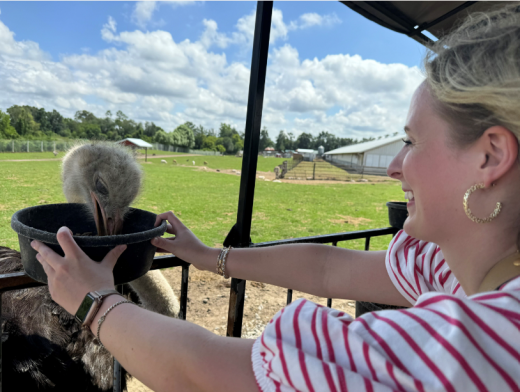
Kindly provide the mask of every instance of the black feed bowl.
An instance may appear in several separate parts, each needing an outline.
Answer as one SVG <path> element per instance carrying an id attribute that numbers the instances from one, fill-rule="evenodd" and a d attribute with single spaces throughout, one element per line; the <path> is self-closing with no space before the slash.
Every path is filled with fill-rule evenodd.
<path id="1" fill-rule="evenodd" d="M 27 274 L 32 278 L 40 282 L 47 283 L 47 277 L 41 265 L 36 258 L 36 252 L 30 245 L 31 241 L 35 239 L 44 243 L 60 255 L 64 255 L 55 235 L 61 226 L 67 226 L 74 234 L 92 232 L 95 236 L 78 236 L 74 235 L 74 239 L 81 249 L 94 261 L 102 261 L 106 254 L 117 245 L 127 244 L 127 248 L 119 258 L 114 270 L 115 285 L 132 281 L 146 274 L 151 267 L 156 249 L 151 243 L 151 239 L 163 235 L 166 230 L 166 220 L 160 226 L 154 227 L 156 215 L 147 211 L 131 208 L 124 221 L 122 234 L 114 236 L 96 236 L 97 232 L 94 220 L 91 215 L 83 204 L 67 203 L 44 205 L 26 208 L 15 213 L 11 220 L 11 227 L 18 235 L 22 263 Z"/>
<path id="2" fill-rule="evenodd" d="M 397 228 L 402 230 L 406 219 L 408 217 L 407 204 L 406 202 L 387 202 L 386 204 L 388 208 L 389 216 L 389 222 L 390 226 Z"/>

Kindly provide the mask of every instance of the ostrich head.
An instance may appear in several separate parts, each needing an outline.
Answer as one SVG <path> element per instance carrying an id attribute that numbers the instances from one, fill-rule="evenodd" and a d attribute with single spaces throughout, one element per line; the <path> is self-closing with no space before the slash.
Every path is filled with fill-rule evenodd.
<path id="1" fill-rule="evenodd" d="M 68 202 L 84 203 L 94 218 L 99 235 L 115 235 L 121 233 L 123 220 L 131 204 L 139 193 L 142 175 L 140 167 L 131 153 L 125 147 L 111 143 L 80 144 L 69 150 L 63 159 L 62 168 L 63 190 Z"/>

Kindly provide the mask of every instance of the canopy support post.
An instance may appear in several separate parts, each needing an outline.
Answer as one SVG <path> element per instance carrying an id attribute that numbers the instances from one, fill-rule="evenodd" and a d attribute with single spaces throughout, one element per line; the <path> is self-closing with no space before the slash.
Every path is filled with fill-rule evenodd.
<path id="1" fill-rule="evenodd" d="M 224 246 L 249 247 L 256 175 L 263 103 L 269 44 L 273 1 L 258 1 L 257 6 L 249 89 L 245 131 L 244 150 L 242 166 L 237 217 L 237 222 L 224 242 Z M 246 281 L 232 278 L 231 283 L 230 298 L 228 314 L 227 336 L 240 337 L 242 330 L 242 323 Z"/>

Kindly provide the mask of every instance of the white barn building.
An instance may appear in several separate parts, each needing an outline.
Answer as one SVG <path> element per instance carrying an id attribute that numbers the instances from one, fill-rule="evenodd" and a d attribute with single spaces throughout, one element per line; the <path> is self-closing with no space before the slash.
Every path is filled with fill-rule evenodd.
<path id="1" fill-rule="evenodd" d="M 343 147 L 329 151 L 324 153 L 324 158 L 327 162 L 351 172 L 375 175 L 386 175 L 386 170 L 393 159 L 403 147 L 403 142 L 404 134 L 395 136 L 358 144 Z"/>

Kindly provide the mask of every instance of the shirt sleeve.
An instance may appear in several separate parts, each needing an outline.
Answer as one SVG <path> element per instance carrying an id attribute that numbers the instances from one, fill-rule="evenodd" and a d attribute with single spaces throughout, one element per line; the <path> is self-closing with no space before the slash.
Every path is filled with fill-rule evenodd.
<path id="1" fill-rule="evenodd" d="M 371 391 L 375 392 L 398 391 L 462 391 L 466 392 L 518 390 L 519 361 L 520 333 L 510 314 L 520 318 L 520 291 L 512 298 L 483 298 L 482 303 L 442 293 L 430 293 L 422 296 L 415 307 L 408 309 L 379 311 L 366 314 L 354 320 L 347 314 L 300 299 L 278 312 L 254 344 L 252 351 L 252 366 L 259 390 L 263 392 L 282 392 Z M 493 321 L 498 322 L 493 328 L 487 327 Z M 497 313 L 497 308 L 505 311 Z"/>
<path id="2" fill-rule="evenodd" d="M 459 297 L 467 297 L 462 288 L 445 261 L 442 251 L 439 246 L 434 243 L 418 240 L 410 236 L 402 230 L 393 238 L 388 248 L 386 256 L 386 268 L 391 279 L 397 289 L 413 306 L 421 295 L 428 292 L 441 292 L 455 295 Z"/>

